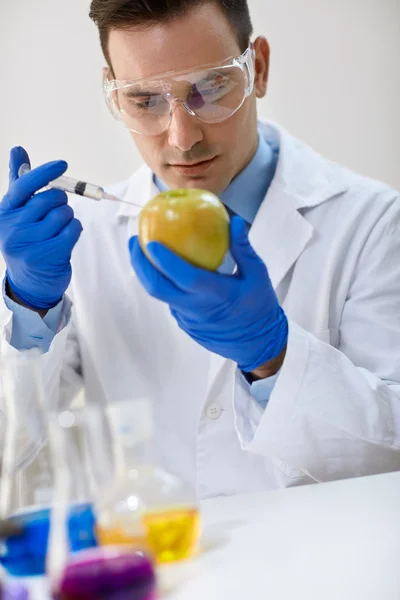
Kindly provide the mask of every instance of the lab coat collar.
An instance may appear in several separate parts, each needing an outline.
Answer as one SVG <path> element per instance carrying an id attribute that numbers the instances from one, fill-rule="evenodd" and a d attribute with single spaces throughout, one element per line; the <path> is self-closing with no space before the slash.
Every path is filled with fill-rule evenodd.
<path id="1" fill-rule="evenodd" d="M 274 179 L 266 196 L 283 195 L 288 198 L 293 208 L 298 209 L 314 207 L 337 195 L 345 192 L 348 188 L 343 177 L 343 169 L 337 168 L 335 164 L 328 161 L 304 143 L 291 136 L 284 128 L 269 122 L 259 122 L 259 128 L 266 141 L 273 147 L 279 147 L 279 157 Z"/>

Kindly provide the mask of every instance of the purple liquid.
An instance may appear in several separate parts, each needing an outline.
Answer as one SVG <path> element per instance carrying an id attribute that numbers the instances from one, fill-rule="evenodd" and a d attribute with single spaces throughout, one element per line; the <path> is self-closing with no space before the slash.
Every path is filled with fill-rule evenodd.
<path id="1" fill-rule="evenodd" d="M 87 551 L 82 551 L 72 559 L 65 569 L 59 588 L 52 596 L 56 600 L 156 600 L 156 580 L 153 566 L 149 558 L 140 552 L 122 550 L 110 547 Z"/>

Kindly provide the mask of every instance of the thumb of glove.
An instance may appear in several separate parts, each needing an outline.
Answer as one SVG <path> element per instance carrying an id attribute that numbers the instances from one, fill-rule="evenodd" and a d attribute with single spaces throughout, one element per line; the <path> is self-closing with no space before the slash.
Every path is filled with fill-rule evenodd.
<path id="1" fill-rule="evenodd" d="M 239 216 L 234 216 L 231 220 L 231 253 L 238 267 L 239 273 L 244 277 L 251 275 L 253 276 L 255 271 L 261 268 L 265 269 L 265 265 L 250 244 L 248 237 L 246 222 Z"/>
<path id="2" fill-rule="evenodd" d="M 18 179 L 18 172 L 22 164 L 27 163 L 30 167 L 30 162 L 29 157 L 27 153 L 24 148 L 20 147 L 13 147 L 10 153 L 9 168 L 9 181 L 10 185 Z"/>

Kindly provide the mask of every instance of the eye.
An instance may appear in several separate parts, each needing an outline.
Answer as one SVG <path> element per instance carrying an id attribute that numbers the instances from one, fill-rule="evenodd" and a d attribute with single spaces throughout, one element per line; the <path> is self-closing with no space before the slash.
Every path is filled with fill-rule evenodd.
<path id="1" fill-rule="evenodd" d="M 146 101 L 136 102 L 134 103 L 136 109 L 143 110 L 149 109 L 151 107 L 151 103 L 150 100 L 144 100 Z"/>
<path id="2" fill-rule="evenodd" d="M 134 108 L 141 109 L 143 110 L 148 109 L 152 107 L 156 104 L 154 97 L 141 98 L 135 97 L 129 99 L 131 104 L 133 104 Z"/>

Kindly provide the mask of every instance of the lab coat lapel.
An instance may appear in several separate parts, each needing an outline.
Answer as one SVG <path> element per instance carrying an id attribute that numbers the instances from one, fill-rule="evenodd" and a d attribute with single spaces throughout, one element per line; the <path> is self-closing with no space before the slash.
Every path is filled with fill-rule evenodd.
<path id="1" fill-rule="evenodd" d="M 309 147 L 288 134 L 281 127 L 268 123 L 259 123 L 260 129 L 266 140 L 273 148 L 279 148 L 279 156 L 275 176 L 251 228 L 249 236 L 251 244 L 267 266 L 272 283 L 275 289 L 279 284 L 302 253 L 313 236 L 313 225 L 301 214 L 300 210 L 316 207 L 336 195 L 346 191 L 347 187 L 338 175 L 338 179 L 332 179 L 332 166 Z"/>
<path id="2" fill-rule="evenodd" d="M 313 227 L 293 206 L 292 199 L 286 195 L 283 189 L 273 185 L 267 195 L 257 215 L 249 234 L 250 243 L 266 265 L 269 273 L 272 284 L 275 289 L 304 250 L 312 236 Z"/>

